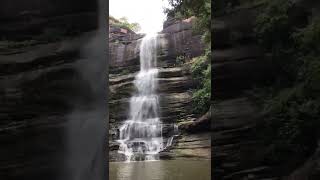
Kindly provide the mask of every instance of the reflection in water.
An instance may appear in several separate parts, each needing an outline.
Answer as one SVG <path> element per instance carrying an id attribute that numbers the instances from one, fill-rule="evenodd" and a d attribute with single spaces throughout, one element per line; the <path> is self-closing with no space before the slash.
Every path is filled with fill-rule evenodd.
<path id="1" fill-rule="evenodd" d="M 167 161 L 161 160 L 163 161 L 148 161 L 126 162 L 112 162 L 108 165 L 110 165 L 110 180 L 210 180 L 211 178 L 210 174 L 211 170 L 211 161 L 207 160 L 192 161 L 182 160 L 171 160 Z"/>

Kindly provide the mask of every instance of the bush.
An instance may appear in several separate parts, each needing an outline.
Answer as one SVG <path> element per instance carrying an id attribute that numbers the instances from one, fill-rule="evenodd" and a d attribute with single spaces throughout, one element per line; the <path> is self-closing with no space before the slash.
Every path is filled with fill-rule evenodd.
<path id="1" fill-rule="evenodd" d="M 203 72 L 206 68 L 207 66 L 207 62 L 208 64 L 206 56 L 200 56 L 192 59 L 191 68 L 192 77 L 197 81 L 199 82 L 203 81 L 204 75 L 203 77 Z"/>
<path id="2" fill-rule="evenodd" d="M 304 28 L 299 27 L 304 23 L 294 20 L 295 14 L 293 12 L 294 6 L 288 1 L 282 0 L 278 1 L 272 0 L 258 17 L 255 31 L 259 41 L 272 56 L 273 61 L 280 70 L 277 75 L 279 79 L 289 79 L 291 83 L 288 83 L 272 90 L 271 96 L 264 96 L 260 98 L 264 100 L 264 121 L 259 129 L 260 133 L 266 144 L 270 145 L 269 156 L 269 160 L 276 163 L 288 161 L 293 155 L 299 158 L 308 156 L 316 149 L 319 136 L 318 130 L 320 126 L 320 58 L 319 60 L 320 50 L 319 44 L 320 38 L 320 20 L 313 18 L 311 22 L 307 21 Z M 275 83 L 273 87 L 278 87 Z"/>
<path id="3" fill-rule="evenodd" d="M 306 156 L 313 152 L 316 146 L 317 146 L 318 130 L 320 126 L 319 115 L 320 102 L 319 99 L 311 99 L 305 95 L 304 86 L 305 85 L 301 84 L 293 88 L 289 88 L 281 91 L 278 95 L 269 100 L 265 105 L 264 115 L 265 114 L 264 124 L 262 128 L 262 136 L 267 144 L 273 144 L 273 148 L 270 155 L 275 157 L 269 157 L 274 161 L 279 162 L 288 160 L 281 156 L 289 152 L 297 154 L 301 157 Z M 286 157 L 290 159 L 290 156 Z"/>
<path id="4" fill-rule="evenodd" d="M 257 17 L 256 24 L 255 32 L 260 43 L 268 49 L 272 48 L 279 49 L 275 45 L 279 46 L 283 46 L 286 42 L 290 40 L 290 33 L 293 29 L 293 24 L 290 24 L 289 12 L 292 7 L 291 1 L 283 0 L 271 0 L 264 11 Z"/>
<path id="5" fill-rule="evenodd" d="M 211 66 L 209 63 L 206 70 L 202 72 L 203 74 L 203 80 L 202 80 L 200 88 L 194 90 L 192 98 L 193 101 L 195 106 L 194 111 L 196 113 L 200 113 L 198 114 L 205 113 L 207 112 L 210 107 L 211 103 L 211 75 Z"/>
<path id="6" fill-rule="evenodd" d="M 183 55 L 180 55 L 176 57 L 176 63 L 179 65 L 184 64 L 182 63 L 186 63 L 185 62 L 187 58 L 187 57 Z"/>
<path id="7" fill-rule="evenodd" d="M 320 40 L 320 18 L 314 18 L 309 25 L 299 30 L 295 33 L 293 35 L 295 42 L 298 46 L 300 51 L 301 51 L 304 53 L 311 53 L 315 54 L 316 53 L 320 53 L 320 48 L 319 44 Z"/>
<path id="8" fill-rule="evenodd" d="M 193 59 L 191 65 L 191 71 L 193 79 L 197 82 L 196 88 L 193 90 L 193 94 L 192 98 L 194 106 L 194 112 L 199 114 L 204 113 L 210 108 L 211 92 L 211 66 L 210 61 L 211 57 L 211 53 L 212 52 L 208 51 L 205 55 L 194 58 Z"/>
<path id="9" fill-rule="evenodd" d="M 139 24 L 137 23 L 129 23 L 126 17 L 123 17 L 119 19 L 115 19 L 114 17 L 110 16 L 109 15 L 109 19 L 112 20 L 112 25 L 116 27 L 127 29 L 129 29 L 135 32 L 138 32 L 141 28 Z"/>

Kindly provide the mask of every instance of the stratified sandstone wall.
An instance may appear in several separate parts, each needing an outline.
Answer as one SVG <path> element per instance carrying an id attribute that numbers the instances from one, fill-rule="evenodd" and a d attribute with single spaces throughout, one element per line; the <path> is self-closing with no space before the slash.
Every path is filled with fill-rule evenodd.
<path id="1" fill-rule="evenodd" d="M 184 65 L 176 63 L 176 56 L 183 55 L 191 58 L 203 54 L 203 46 L 199 35 L 193 35 L 192 30 L 192 24 L 190 20 L 184 21 L 175 21 L 171 23 L 165 23 L 163 31 L 159 33 L 158 39 L 159 47 L 158 57 L 159 79 L 158 77 L 159 85 L 158 92 L 160 100 L 160 120 L 165 123 L 163 131 L 165 138 L 169 137 L 172 130 L 170 124 L 182 122 L 193 121 L 196 117 L 192 112 L 191 93 L 190 91 L 193 86 L 193 82 L 189 71 Z M 110 108 L 110 122 L 109 137 L 110 161 L 123 160 L 117 153 L 118 145 L 115 140 L 118 138 L 117 130 L 124 120 L 128 118 L 129 99 L 135 91 L 133 83 L 134 77 L 139 70 L 139 47 L 141 39 L 143 35 L 129 33 L 121 37 L 117 37 L 118 41 L 111 42 L 109 48 L 111 57 L 110 66 L 110 73 L 109 77 L 111 97 L 109 104 Z M 199 156 L 203 158 L 210 158 L 210 135 L 204 131 L 204 134 L 198 135 L 184 135 L 174 140 L 175 145 L 169 152 L 162 152 L 161 157 L 164 158 L 195 157 Z"/>
<path id="2" fill-rule="evenodd" d="M 95 118 L 107 122 L 106 115 L 98 112 L 93 116 L 88 113 L 97 109 L 96 104 L 99 103 L 106 113 L 106 104 L 104 100 L 106 95 L 105 84 L 106 55 L 105 48 L 107 36 L 94 40 L 98 26 L 98 9 L 96 1 L 84 0 L 32 0 L 28 1 L 4 0 L 0 2 L 0 32 L 1 36 L 0 45 L 0 138 L 1 145 L 0 152 L 0 179 L 45 179 L 49 180 L 66 179 L 71 179 L 75 172 L 82 163 L 74 160 L 83 152 L 84 147 L 77 148 L 82 144 L 77 140 L 81 139 L 81 142 L 88 142 L 89 136 L 83 137 L 82 133 L 92 127 L 80 128 L 75 122 L 72 128 L 69 120 L 77 118 L 78 122 L 94 122 Z M 89 147 L 97 153 L 102 154 L 102 148 L 96 150 L 97 146 L 102 146 L 103 142 L 98 142 L 103 135 L 97 136 L 98 129 L 91 131 L 91 135 L 97 135 L 91 140 L 97 144 Z M 77 33 L 54 34 L 52 29 L 58 29 Z M 79 118 L 74 111 L 80 109 L 82 114 Z M 87 152 L 87 157 L 82 156 L 82 159 L 93 158 Z M 89 175 L 82 174 L 89 179 L 95 179 Z M 101 157 L 101 161 L 106 161 L 105 157 Z M 74 132 L 78 139 L 74 138 Z M 99 102 L 101 98 L 104 103 Z M 48 33 L 42 36 L 49 29 Z M 96 48 L 92 46 L 96 43 Z M 70 157 L 71 153 L 74 157 Z"/>
<path id="3" fill-rule="evenodd" d="M 250 179 L 259 180 L 267 179 L 274 180 L 283 178 L 288 180 L 295 179 L 306 179 L 313 178 L 317 179 L 317 174 L 319 174 L 318 166 L 315 162 L 319 160 L 319 150 L 311 157 L 299 168 L 288 177 L 285 178 L 284 170 L 292 165 L 285 162 L 281 165 L 271 165 L 266 162 L 266 149 L 268 148 L 256 135 L 259 130 L 256 125 L 262 120 L 261 111 L 260 107 L 250 97 L 247 92 L 262 85 L 264 87 L 270 85 L 272 81 L 276 81 L 276 76 L 273 63 L 258 45 L 253 33 L 254 27 L 255 19 L 260 12 L 260 8 L 264 6 L 263 0 L 261 2 L 237 6 L 231 11 L 223 15 L 215 17 L 213 21 L 213 60 L 212 64 L 213 94 L 214 99 L 212 113 L 213 134 L 212 155 L 213 164 L 212 171 L 213 178 L 217 179 L 244 180 Z M 292 1 L 314 12 L 317 7 L 315 1 L 302 0 Z"/>
<path id="4" fill-rule="evenodd" d="M 69 32 L 70 33 L 87 31 L 91 29 L 97 28 L 98 12 L 97 14 L 98 5 L 97 1 L 77 0 L 31 0 L 27 1 L 13 0 L 2 0 L 0 7 L 0 33 L 2 39 L 24 39 L 28 40 L 32 39 L 32 36 L 41 34 L 51 29 L 57 29 Z"/>

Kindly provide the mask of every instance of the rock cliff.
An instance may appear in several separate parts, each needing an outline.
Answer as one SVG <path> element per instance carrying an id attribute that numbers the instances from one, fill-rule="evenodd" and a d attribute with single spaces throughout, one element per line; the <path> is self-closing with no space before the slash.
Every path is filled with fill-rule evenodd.
<path id="1" fill-rule="evenodd" d="M 232 10 L 220 15 L 216 16 L 213 21 L 213 50 L 212 75 L 213 86 L 212 131 L 213 135 L 212 148 L 212 158 L 213 162 L 212 173 L 213 178 L 218 179 L 246 180 L 249 179 L 259 180 L 266 179 L 274 180 L 279 179 L 307 179 L 317 177 L 318 172 L 316 162 L 318 160 L 318 151 L 304 163 L 292 174 L 292 164 L 285 162 L 283 164 L 271 165 L 267 162 L 266 152 L 269 148 L 256 135 L 259 130 L 257 125 L 262 119 L 261 106 L 247 93 L 258 87 L 266 87 L 272 84 L 276 79 L 276 74 L 274 70 L 275 64 L 258 44 L 254 36 L 254 27 L 255 19 L 260 12 L 260 8 L 264 6 L 264 1 L 256 3 L 248 3 L 243 5 L 239 4 Z M 301 1 L 296 1 L 293 3 L 301 3 Z M 304 0 L 302 4 L 307 5 Z"/>
<path id="2" fill-rule="evenodd" d="M 191 95 L 190 91 L 194 84 L 188 68 L 182 64 L 180 64 L 175 60 L 179 55 L 187 56 L 191 58 L 203 54 L 203 45 L 201 41 L 200 35 L 194 35 L 192 32 L 192 18 L 182 21 L 165 22 L 163 31 L 159 33 L 158 38 L 159 49 L 158 50 L 158 63 L 159 73 L 158 80 L 159 84 L 158 93 L 160 100 L 160 116 L 161 120 L 164 124 L 163 134 L 167 138 L 171 135 L 172 125 L 181 122 L 189 122 L 199 118 L 192 113 Z M 129 99 L 135 90 L 133 84 L 134 76 L 139 70 L 139 45 L 141 41 L 142 35 L 129 32 L 124 35 L 120 29 L 111 36 L 109 49 L 111 53 L 110 72 L 109 77 L 111 97 L 109 104 L 110 108 L 110 124 L 109 135 L 110 161 L 115 161 L 123 159 L 117 155 L 118 145 L 115 141 L 118 137 L 117 130 L 124 120 L 128 118 Z M 161 156 L 163 159 L 176 158 L 198 157 L 203 158 L 210 158 L 210 135 L 205 130 L 203 134 L 186 135 L 182 135 L 174 139 L 172 147 L 165 152 L 162 152 Z"/>
<path id="3" fill-rule="evenodd" d="M 0 179 L 69 179 L 75 176 L 76 171 L 85 166 L 76 159 L 83 153 L 84 147 L 78 148 L 82 144 L 73 137 L 81 138 L 83 143 L 93 141 L 96 145 L 90 145 L 93 151 L 103 153 L 101 147 L 94 147 L 97 145 L 102 146 L 101 138 L 105 135 L 98 135 L 99 127 L 90 134 L 97 136 L 93 139 L 84 132 L 92 127 L 79 128 L 78 123 L 83 123 L 90 119 L 95 118 L 105 122 L 106 116 L 96 111 L 96 116 L 88 117 L 99 103 L 104 110 L 105 106 L 99 99 L 106 99 L 105 78 L 100 77 L 105 75 L 106 63 L 105 42 L 96 41 L 98 25 L 98 9 L 96 1 L 60 1 L 50 0 L 40 1 L 36 0 L 28 1 L 4 1 L 0 2 L 0 33 L 2 37 L 0 44 L 0 137 L 1 144 L 0 153 Z M 71 121 L 77 117 L 75 111 L 81 109 L 83 115 L 77 118 L 77 123 Z M 102 41 L 107 37 L 105 32 L 105 37 L 99 34 Z M 93 158 L 87 152 L 88 156 L 80 159 Z M 97 178 L 82 174 L 89 179 Z M 103 157 L 96 162 L 107 160 Z M 102 173 L 98 168 L 96 175 Z M 91 47 L 95 42 L 98 47 Z M 74 129 L 70 128 L 72 123 L 74 123 Z M 71 155 L 70 151 L 76 152 Z"/>
<path id="4" fill-rule="evenodd" d="M 66 1 L 62 0 L 34 0 L 22 2 L 18 0 L 5 0 L 1 2 L 0 13 L 0 22 L 1 24 L 0 31 L 2 38 L 13 40 L 30 40 L 42 34 L 49 36 L 55 36 L 49 33 L 57 33 L 74 34 L 90 30 L 97 28 L 98 15 L 97 11 L 98 7 L 98 1 L 89 2 L 84 0 L 70 0 Z"/>

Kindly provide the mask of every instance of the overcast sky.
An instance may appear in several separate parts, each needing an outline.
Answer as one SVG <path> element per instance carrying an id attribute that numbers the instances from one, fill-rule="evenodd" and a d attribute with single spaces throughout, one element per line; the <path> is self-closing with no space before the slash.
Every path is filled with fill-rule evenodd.
<path id="1" fill-rule="evenodd" d="M 136 22 L 140 24 L 141 28 L 141 32 L 145 33 L 152 32 L 158 32 L 162 30 L 163 21 L 164 21 L 166 16 L 163 12 L 164 7 L 168 7 L 168 0 L 109 0 L 109 14 L 114 17 L 116 18 L 127 17 L 128 21 L 131 23 Z"/>

